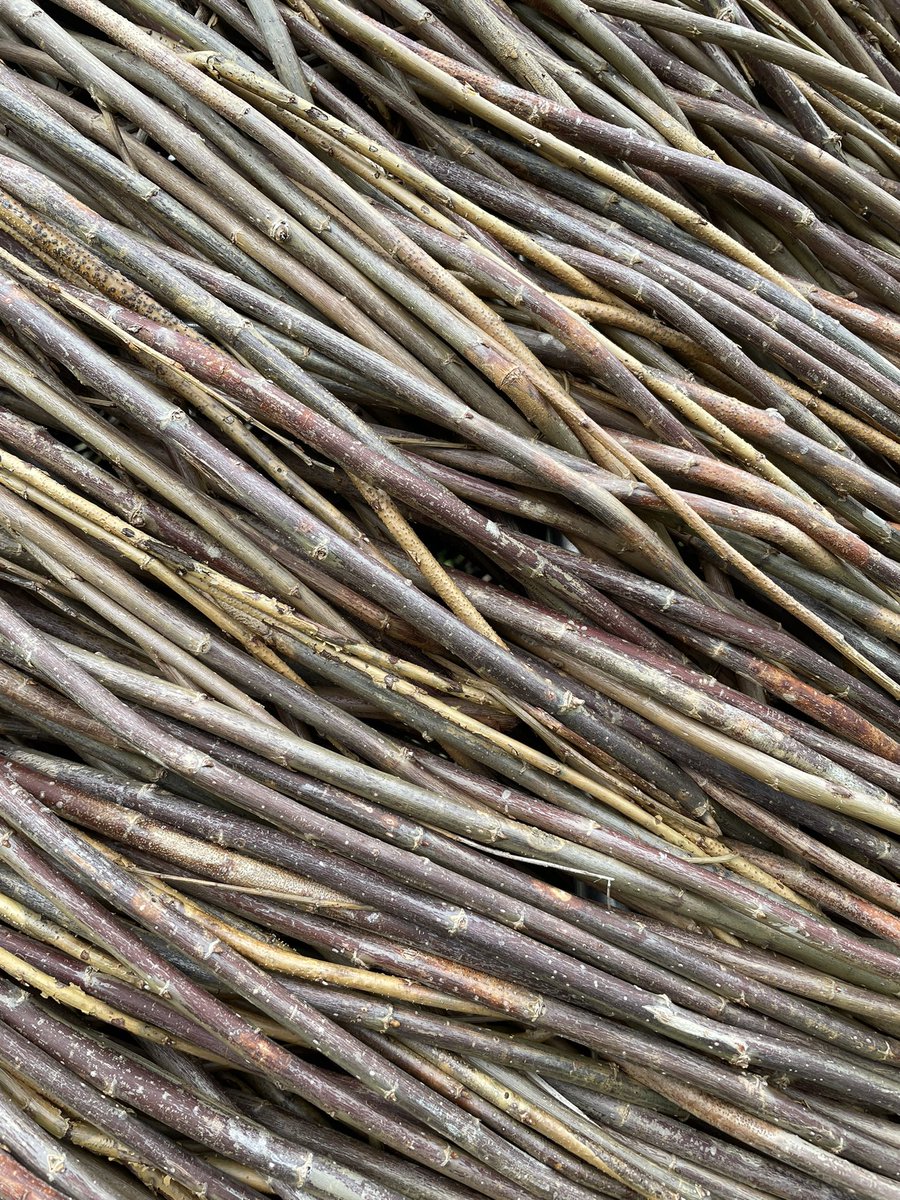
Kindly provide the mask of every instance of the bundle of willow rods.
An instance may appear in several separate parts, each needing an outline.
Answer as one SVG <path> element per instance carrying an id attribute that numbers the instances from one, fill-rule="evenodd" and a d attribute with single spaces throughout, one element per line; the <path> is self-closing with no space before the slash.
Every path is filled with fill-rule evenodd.
<path id="1" fill-rule="evenodd" d="M 259 1200 L 263 1196 L 425 1200 L 900 1200 L 900 19 L 899 0 L 435 0 L 53 0 L 0 0 L 0 1199 L 5 1200 Z"/>

